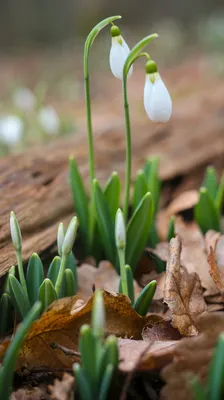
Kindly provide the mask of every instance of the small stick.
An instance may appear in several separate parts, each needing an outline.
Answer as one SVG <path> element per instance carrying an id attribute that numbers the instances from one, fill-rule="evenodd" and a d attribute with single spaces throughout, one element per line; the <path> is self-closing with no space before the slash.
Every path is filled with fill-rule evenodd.
<path id="1" fill-rule="evenodd" d="M 69 349 L 55 342 L 52 342 L 50 345 L 51 348 L 54 349 L 58 349 L 62 351 L 65 355 L 70 356 L 74 356 L 80 358 L 81 358 L 81 356 L 79 352 Z"/>

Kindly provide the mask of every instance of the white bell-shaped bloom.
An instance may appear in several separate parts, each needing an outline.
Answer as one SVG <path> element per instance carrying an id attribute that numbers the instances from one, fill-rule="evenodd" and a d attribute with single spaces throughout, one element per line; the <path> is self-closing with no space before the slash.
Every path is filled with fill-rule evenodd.
<path id="1" fill-rule="evenodd" d="M 110 67 L 112 72 L 115 77 L 122 80 L 123 78 L 123 68 L 128 55 L 130 52 L 130 50 L 127 44 L 121 35 L 113 37 L 112 38 L 112 44 L 110 52 L 109 63 L 110 61 Z M 128 78 L 130 77 L 133 71 L 133 66 L 130 67 L 128 74 Z"/>
<path id="2" fill-rule="evenodd" d="M 60 119 L 56 111 L 53 106 L 47 105 L 49 106 L 42 107 L 39 111 L 38 115 L 38 119 L 39 123 L 44 131 L 49 135 L 56 135 L 59 133 L 60 127 Z"/>
<path id="3" fill-rule="evenodd" d="M 15 91 L 13 94 L 13 102 L 16 107 L 24 111 L 29 111 L 33 110 L 36 104 L 36 98 L 32 91 L 30 89 L 23 87 L 25 88 L 20 88 L 16 90 Z"/>
<path id="4" fill-rule="evenodd" d="M 0 119 L 0 141 L 9 146 L 13 146 L 17 144 L 21 139 L 23 134 L 24 129 L 24 125 L 22 121 L 19 117 L 12 115 L 8 115 Z"/>
<path id="5" fill-rule="evenodd" d="M 172 111 L 172 101 L 169 93 L 165 85 L 158 72 L 154 72 L 156 73 L 146 74 L 146 78 L 144 90 L 144 106 L 147 114 L 150 119 L 155 122 L 166 122 L 170 119 Z"/>

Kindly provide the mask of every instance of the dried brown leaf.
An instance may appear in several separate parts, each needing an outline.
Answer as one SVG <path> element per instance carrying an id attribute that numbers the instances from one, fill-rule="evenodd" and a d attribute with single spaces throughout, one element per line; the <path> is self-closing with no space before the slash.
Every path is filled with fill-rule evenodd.
<path id="1" fill-rule="evenodd" d="M 49 385 L 49 389 L 51 393 L 51 398 L 55 400 L 68 400 L 71 398 L 71 394 L 73 390 L 74 384 L 74 377 L 67 373 L 65 373 L 62 378 L 62 380 L 57 379 L 54 381 L 54 385 Z"/>
<path id="2" fill-rule="evenodd" d="M 173 327 L 172 326 L 170 321 L 167 321 L 162 318 L 156 322 L 150 323 L 148 323 L 144 328 L 142 334 L 143 340 L 147 342 L 175 340 L 180 340 L 181 336 L 178 330 Z"/>
<path id="3" fill-rule="evenodd" d="M 172 313 L 172 323 L 173 327 L 177 328 L 182 336 L 192 336 L 198 334 L 198 330 L 195 324 L 195 318 L 206 310 L 206 304 L 203 297 L 203 292 L 198 274 L 194 273 L 189 274 L 186 268 L 180 265 L 181 249 L 181 242 L 178 236 L 170 241 L 170 245 L 169 258 L 167 264 L 167 272 L 164 293 L 164 301 L 168 306 Z"/>
<path id="4" fill-rule="evenodd" d="M 162 372 L 162 377 L 167 383 L 162 390 L 162 399 L 172 400 L 175 398 L 182 400 L 193 400 L 194 398 L 188 380 L 189 374 L 196 374 L 202 383 L 206 381 L 208 369 L 215 346 L 219 335 L 224 329 L 224 317 L 223 313 L 208 313 L 203 315 L 198 319 L 197 324 L 201 333 L 199 335 L 192 338 L 185 338 L 180 340 L 176 345 L 174 351 L 174 355 L 172 363 L 164 368 Z"/>
<path id="5" fill-rule="evenodd" d="M 224 295 L 224 269 L 220 266 L 217 264 L 215 251 L 210 245 L 210 252 L 208 256 L 208 262 L 210 267 L 209 271 L 211 276 L 215 283 L 218 289 L 222 296 Z M 223 296 L 223 300 L 224 300 L 224 298 Z"/>
<path id="6" fill-rule="evenodd" d="M 46 389 L 47 388 L 42 385 L 43 386 L 35 387 L 22 388 L 12 393 L 10 397 L 10 400 L 41 400 L 46 399 L 44 400 L 50 399 L 50 397 L 47 393 Z"/>

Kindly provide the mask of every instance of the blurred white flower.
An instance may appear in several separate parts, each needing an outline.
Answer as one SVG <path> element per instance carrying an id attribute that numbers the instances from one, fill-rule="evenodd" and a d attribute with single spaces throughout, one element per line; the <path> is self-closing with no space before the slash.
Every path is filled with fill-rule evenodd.
<path id="1" fill-rule="evenodd" d="M 38 115 L 38 119 L 39 123 L 44 131 L 48 134 L 51 135 L 56 135 L 59 133 L 60 127 L 60 119 L 56 111 L 53 106 L 48 105 L 48 106 L 43 107 L 39 110 Z"/>
<path id="2" fill-rule="evenodd" d="M 26 88 L 20 88 L 16 90 L 15 90 L 13 94 L 13 102 L 16 107 L 24 111 L 29 111 L 33 110 L 36 104 L 36 98 L 32 91 L 30 89 Z"/>
<path id="3" fill-rule="evenodd" d="M 127 44 L 123 38 L 120 34 L 120 29 L 116 26 L 112 26 L 111 30 L 112 42 L 109 59 L 110 67 L 112 72 L 115 77 L 122 80 L 123 78 L 123 70 L 124 64 L 130 51 L 130 50 Z M 133 67 L 132 65 L 128 73 L 128 77 L 130 77 L 133 71 Z"/>
<path id="4" fill-rule="evenodd" d="M 172 101 L 169 93 L 165 85 L 158 72 L 153 73 L 147 73 L 146 78 L 144 90 L 144 106 L 147 114 L 150 119 L 155 122 L 166 122 L 170 119 L 172 111 Z"/>
<path id="5" fill-rule="evenodd" d="M 9 146 L 11 146 L 15 145 L 21 140 L 24 130 L 24 125 L 22 121 L 19 117 L 11 115 L 7 115 L 7 116 L 1 118 L 0 121 L 0 141 L 1 141 Z"/>

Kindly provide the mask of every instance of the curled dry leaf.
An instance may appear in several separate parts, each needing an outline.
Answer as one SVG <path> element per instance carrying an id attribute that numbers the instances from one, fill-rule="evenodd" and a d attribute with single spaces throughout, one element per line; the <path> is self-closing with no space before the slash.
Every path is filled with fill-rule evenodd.
<path id="1" fill-rule="evenodd" d="M 220 333 L 224 331 L 224 317 L 223 313 L 216 313 L 212 314 L 206 313 L 198 319 L 197 324 L 201 333 L 199 335 L 192 338 L 185 338 L 180 340 L 176 345 L 174 351 L 173 362 L 165 367 L 162 372 L 162 378 L 165 380 L 166 384 L 162 391 L 161 399 L 172 400 L 175 398 L 179 400 L 192 400 L 194 399 L 188 379 L 190 374 L 196 374 L 201 381 L 201 382 L 205 382 L 207 375 L 208 369 L 216 342 Z"/>
<path id="2" fill-rule="evenodd" d="M 168 306 L 172 313 L 172 323 L 173 327 L 178 329 L 181 335 L 186 336 L 192 336 L 198 334 L 198 330 L 195 324 L 195 318 L 206 310 L 206 304 L 204 300 L 202 287 L 198 275 L 194 273 L 189 274 L 186 268 L 180 265 L 181 249 L 181 242 L 178 236 L 175 238 L 171 239 L 170 244 L 169 258 L 167 264 L 167 271 L 164 292 L 164 301 Z"/>
<path id="3" fill-rule="evenodd" d="M 43 400 L 43 399 L 47 400 L 49 399 L 50 400 L 50 396 L 47 394 L 47 390 L 46 386 L 42 385 L 41 386 L 35 387 L 22 388 L 12 393 L 10 397 L 10 400 Z"/>
<path id="4" fill-rule="evenodd" d="M 78 295 L 69 298 L 65 298 L 55 301 L 41 317 L 40 319 L 33 324 L 29 333 L 21 350 L 18 362 L 17 371 L 20 372 L 25 368 L 31 369 L 37 367 L 44 367 L 52 370 L 56 368 L 71 368 L 73 361 L 80 361 L 76 357 L 68 356 L 58 349 L 53 350 L 50 346 L 53 341 L 60 345 L 69 349 L 76 351 L 78 346 L 78 338 L 80 327 L 84 324 L 90 324 L 93 299 L 93 295 L 84 305 L 80 300 Z M 129 299 L 123 295 L 104 291 L 104 302 L 106 314 L 106 334 L 113 334 L 119 337 L 125 337 L 140 340 L 143 328 L 148 323 L 155 320 L 155 316 L 140 317 L 132 308 Z"/>
<path id="5" fill-rule="evenodd" d="M 218 265 L 216 259 L 216 255 L 215 251 L 211 246 L 210 248 L 210 252 L 208 256 L 208 262 L 210 267 L 209 271 L 211 276 L 215 283 L 221 295 L 224 296 L 224 268 Z M 223 296 L 223 301 L 224 301 L 224 297 Z"/>
<path id="6" fill-rule="evenodd" d="M 67 373 L 65 373 L 62 378 L 62 380 L 57 379 L 54 381 L 54 385 L 49 385 L 49 389 L 51 393 L 51 398 L 53 398 L 55 400 L 67 400 L 71 398 L 71 394 L 73 390 L 74 382 L 74 377 Z"/>

